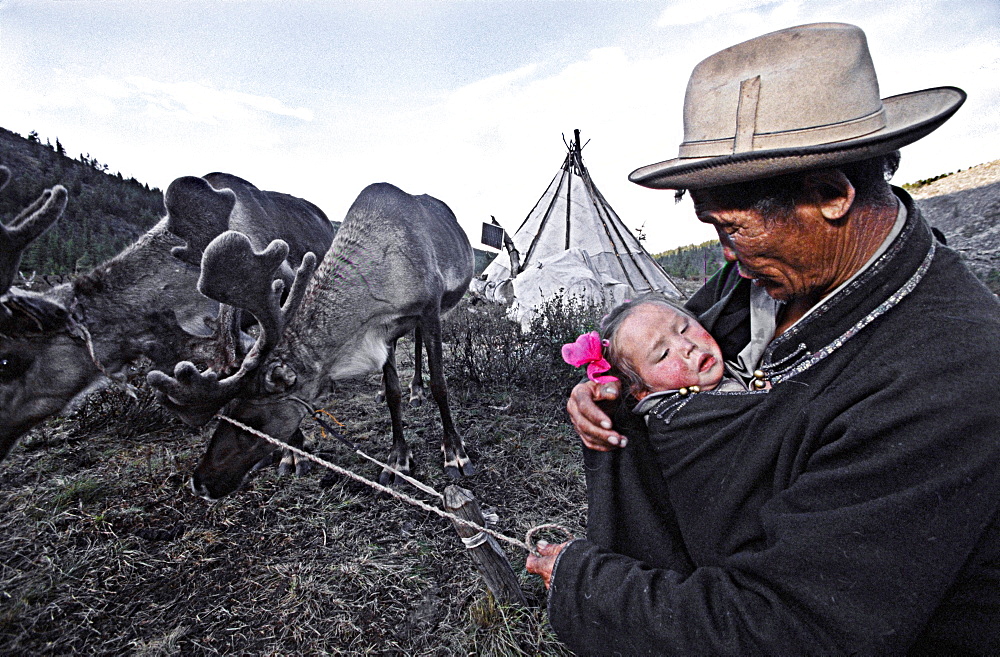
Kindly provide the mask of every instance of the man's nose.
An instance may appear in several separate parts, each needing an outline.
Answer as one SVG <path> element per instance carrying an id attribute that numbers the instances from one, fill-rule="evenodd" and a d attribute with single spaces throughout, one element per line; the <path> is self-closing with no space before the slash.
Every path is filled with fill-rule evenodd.
<path id="1" fill-rule="evenodd" d="M 727 234 L 723 230 L 718 230 L 719 240 L 722 248 L 724 259 L 728 262 L 736 262 L 737 259 L 735 251 L 729 243 Z"/>

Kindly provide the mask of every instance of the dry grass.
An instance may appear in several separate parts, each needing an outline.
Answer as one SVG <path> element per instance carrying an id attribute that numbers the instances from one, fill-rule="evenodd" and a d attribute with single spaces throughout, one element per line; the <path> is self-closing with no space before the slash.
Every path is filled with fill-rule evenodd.
<path id="1" fill-rule="evenodd" d="M 447 520 L 319 472 L 300 478 L 278 478 L 273 469 L 264 469 L 242 491 L 214 505 L 193 496 L 185 486 L 207 436 L 190 431 L 148 405 L 143 392 L 137 401 L 109 389 L 72 415 L 35 430 L 0 467 L 0 654 L 133 654 L 138 655 L 275 654 L 535 655 L 567 653 L 547 627 L 541 581 L 523 572 L 524 554 L 504 546 L 532 606 L 529 610 L 501 608 L 494 603 Z M 567 423 L 562 403 L 576 375 L 565 366 L 559 381 L 546 375 L 542 388 L 509 384 L 485 390 L 452 370 L 452 407 L 479 473 L 465 482 L 484 507 L 499 512 L 499 530 L 519 538 L 534 524 L 558 521 L 580 534 L 585 523 L 585 499 L 579 447 Z M 376 457 L 389 450 L 389 414 L 373 402 L 380 381 L 376 375 L 341 385 L 330 395 L 328 407 L 347 427 L 348 436 Z M 404 412 L 409 438 L 420 466 L 419 477 L 441 491 L 448 482 L 440 470 L 440 420 L 433 402 Z M 307 426 L 316 453 L 373 478 L 376 469 Z M 400 346 L 401 370 L 409 366 L 409 346 Z"/>

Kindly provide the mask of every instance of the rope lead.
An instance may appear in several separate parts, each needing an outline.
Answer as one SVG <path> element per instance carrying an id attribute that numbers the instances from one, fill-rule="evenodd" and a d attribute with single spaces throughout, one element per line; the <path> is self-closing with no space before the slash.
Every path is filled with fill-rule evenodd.
<path id="1" fill-rule="evenodd" d="M 530 541 L 535 532 L 547 529 L 554 529 L 564 532 L 571 540 L 574 536 L 567 528 L 556 524 L 545 524 L 534 527 L 528 531 L 524 541 L 513 538 L 430 505 L 420 500 L 373 481 L 296 447 L 290 445 L 219 412 L 216 417 L 279 447 L 374 489 L 429 512 L 477 530 L 480 533 L 462 541 L 476 544 L 465 543 L 467 548 L 477 547 L 486 541 L 485 534 L 527 551 L 535 556 L 540 556 Z M 355 453 L 399 476 L 419 489 L 436 497 L 443 502 L 444 496 L 428 486 L 369 456 L 356 447 L 353 443 L 342 437 L 326 423 L 317 417 L 323 411 L 314 411 L 313 416 L 326 430 L 354 449 Z"/>

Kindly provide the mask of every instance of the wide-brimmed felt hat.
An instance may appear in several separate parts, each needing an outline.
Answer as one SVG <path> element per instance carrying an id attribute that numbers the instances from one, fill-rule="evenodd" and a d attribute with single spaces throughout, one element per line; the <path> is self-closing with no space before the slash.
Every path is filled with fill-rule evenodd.
<path id="1" fill-rule="evenodd" d="M 817 23 L 776 31 L 736 45 L 708 57 L 696 66 L 689 81 L 684 101 L 684 139 L 677 158 L 639 168 L 629 175 L 631 181 L 651 188 L 696 189 L 753 180 L 810 169 L 838 165 L 892 152 L 929 134 L 955 113 L 967 96 L 956 87 L 940 87 L 882 98 L 864 32 L 856 26 L 837 23 Z"/>

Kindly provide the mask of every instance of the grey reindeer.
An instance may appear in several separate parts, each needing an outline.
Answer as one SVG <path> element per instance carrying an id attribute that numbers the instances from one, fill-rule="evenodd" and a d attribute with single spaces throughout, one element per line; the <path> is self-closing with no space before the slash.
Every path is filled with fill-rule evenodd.
<path id="1" fill-rule="evenodd" d="M 175 410 L 188 424 L 206 424 L 223 406 L 231 417 L 283 441 L 298 432 L 301 420 L 311 412 L 333 381 L 381 370 L 394 438 L 388 464 L 401 472 L 410 473 L 415 463 L 403 434 L 400 384 L 394 360 L 398 338 L 416 329 L 426 349 L 431 391 L 440 411 L 443 430 L 442 448 L 446 473 L 455 478 L 475 472 L 451 417 L 442 361 L 441 315 L 455 306 L 467 290 L 474 268 L 472 246 L 448 206 L 431 196 L 412 196 L 387 183 L 365 187 L 351 207 L 330 249 L 313 276 L 304 263 L 282 307 L 280 300 L 284 285 L 270 274 L 285 250 L 279 241 L 258 253 L 243 235 L 233 231 L 219 236 L 205 250 L 199 287 L 207 296 L 246 310 L 255 316 L 263 330 L 237 373 L 223 378 L 214 370 L 199 371 L 191 362 L 177 363 L 172 376 L 155 370 L 146 376 L 164 405 Z M 253 467 L 275 449 L 269 443 L 224 421 L 219 423 L 191 481 L 194 493 L 215 500 L 237 490 Z M 395 474 L 384 470 L 379 477 L 383 485 L 396 483 Z"/>
<path id="2" fill-rule="evenodd" d="M 122 375 L 128 366 L 144 355 L 161 369 L 185 358 L 226 370 L 244 356 L 246 338 L 228 324 L 217 303 L 196 292 L 202 249 L 214 237 L 232 227 L 245 231 L 259 245 L 280 237 L 294 245 L 287 262 L 278 263 L 276 274 L 290 279 L 306 252 L 324 252 L 333 239 L 333 227 L 322 211 L 307 201 L 279 193 L 263 191 L 235 176 L 216 172 L 202 177 L 180 177 L 169 186 L 163 199 L 167 215 L 126 250 L 85 274 L 41 294 L 10 287 L 24 248 L 54 222 L 66 201 L 65 189 L 56 186 L 0 232 L 0 427 L 0 458 L 6 455 L 17 439 L 40 421 L 69 407 L 93 390 Z"/>

